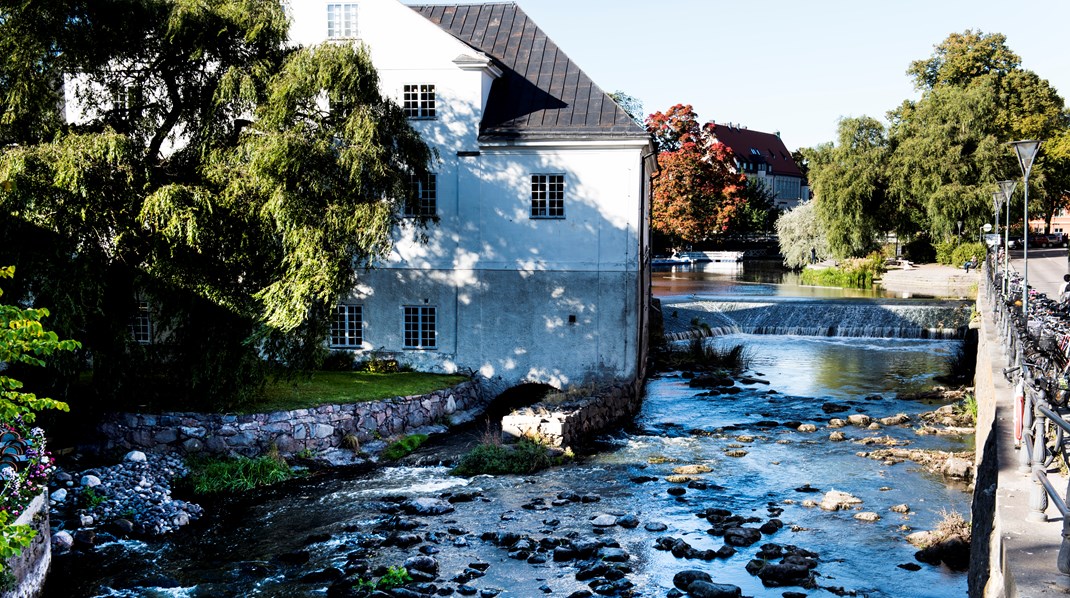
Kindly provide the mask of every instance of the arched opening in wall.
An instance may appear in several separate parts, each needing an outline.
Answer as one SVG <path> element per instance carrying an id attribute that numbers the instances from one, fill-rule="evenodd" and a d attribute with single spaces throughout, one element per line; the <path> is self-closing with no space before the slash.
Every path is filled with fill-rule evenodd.
<path id="1" fill-rule="evenodd" d="M 525 383 L 510 388 L 500 394 L 490 402 L 486 414 L 489 421 L 499 423 L 504 416 L 514 410 L 532 405 L 542 400 L 547 394 L 559 391 L 549 384 L 537 383 Z"/>

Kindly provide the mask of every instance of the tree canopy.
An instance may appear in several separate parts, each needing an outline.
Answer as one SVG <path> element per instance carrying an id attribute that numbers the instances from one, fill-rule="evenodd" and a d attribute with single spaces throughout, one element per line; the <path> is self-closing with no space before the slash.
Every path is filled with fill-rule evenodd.
<path id="1" fill-rule="evenodd" d="M 15 280 L 19 294 L 55 307 L 54 325 L 66 336 L 82 340 L 96 375 L 106 377 L 111 388 L 130 393 L 163 386 L 160 380 L 183 381 L 184 395 L 219 404 L 245 396 L 263 379 L 265 363 L 299 369 L 313 366 L 322 354 L 331 306 L 355 284 L 360 272 L 388 252 L 401 205 L 411 193 L 410 176 L 425 174 L 432 155 L 396 104 L 380 95 L 377 75 L 365 51 L 349 45 L 286 48 L 287 22 L 281 5 L 273 0 L 70 0 L 0 9 L 0 37 L 19 59 L 0 66 L 0 138 L 9 143 L 0 155 L 0 257 L 32 275 Z M 68 125 L 55 117 L 56 101 L 30 102 L 27 97 L 40 80 L 59 81 L 66 74 Z M 155 344 L 134 343 L 127 326 L 144 301 L 150 306 Z"/>
<path id="2" fill-rule="evenodd" d="M 1045 79 L 1021 67 L 1021 60 L 1007 45 L 1003 34 L 968 31 L 952 34 L 936 47 L 929 58 L 912 62 L 907 72 L 922 95 L 916 100 L 907 100 L 888 113 L 888 129 L 869 116 L 842 121 L 838 142 L 804 151 L 821 216 L 828 230 L 830 248 L 838 255 L 863 255 L 869 247 L 854 231 L 866 238 L 891 229 L 906 237 L 923 233 L 933 239 L 941 239 L 955 231 L 960 220 L 969 231 L 992 219 L 992 196 L 998 180 L 1021 176 L 1009 141 L 1020 139 L 1056 140 L 1069 124 L 1063 100 Z M 1054 186 L 1058 159 L 1047 160 L 1042 152 L 1030 180 L 1031 212 L 1049 219 L 1061 203 L 1062 194 Z"/>
<path id="3" fill-rule="evenodd" d="M 654 180 L 651 220 L 653 229 L 677 242 L 697 243 L 726 230 L 746 204 L 746 179 L 737 169 L 730 149 L 713 138 L 709 126 L 701 125 L 691 106 L 677 104 L 667 111 L 651 114 L 647 120 L 647 127 L 653 136 L 659 151 L 658 157 L 659 171 Z"/>

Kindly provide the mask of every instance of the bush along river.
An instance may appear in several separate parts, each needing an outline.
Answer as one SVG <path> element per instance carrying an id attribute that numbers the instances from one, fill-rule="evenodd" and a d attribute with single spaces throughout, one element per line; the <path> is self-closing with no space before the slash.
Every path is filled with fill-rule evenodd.
<path id="1" fill-rule="evenodd" d="M 786 596 L 951 597 L 966 594 L 964 563 L 931 555 L 920 562 L 907 536 L 934 528 L 957 512 L 968 519 L 972 436 L 938 433 L 949 422 L 948 394 L 928 392 L 962 342 L 946 340 L 731 334 L 706 341 L 723 348 L 742 344 L 751 358 L 748 370 L 728 381 L 685 372 L 664 373 L 648 380 L 642 411 L 628 429 L 606 436 L 573 462 L 528 475 L 452 477 L 448 465 L 481 436 L 478 428 L 433 441 L 397 465 L 317 476 L 209 504 L 200 519 L 161 540 L 115 539 L 55 557 L 46 596 L 524 596 Z M 404 578 L 402 566 L 412 580 L 399 589 L 389 589 Z"/>

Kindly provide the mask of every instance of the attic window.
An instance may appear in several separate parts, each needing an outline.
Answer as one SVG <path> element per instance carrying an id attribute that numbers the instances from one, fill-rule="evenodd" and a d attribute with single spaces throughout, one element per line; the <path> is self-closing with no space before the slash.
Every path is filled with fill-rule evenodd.
<path id="1" fill-rule="evenodd" d="M 333 3 L 327 5 L 327 37 L 335 39 L 353 38 L 357 37 L 357 3 Z"/>
<path id="2" fill-rule="evenodd" d="M 760 156 L 761 154 L 760 150 L 759 150 L 756 148 L 751 148 L 750 151 L 751 154 Z"/>
<path id="3" fill-rule="evenodd" d="M 406 84 L 403 89 L 403 109 L 406 116 L 413 119 L 432 119 L 436 118 L 436 100 L 435 85 L 431 84 Z"/>

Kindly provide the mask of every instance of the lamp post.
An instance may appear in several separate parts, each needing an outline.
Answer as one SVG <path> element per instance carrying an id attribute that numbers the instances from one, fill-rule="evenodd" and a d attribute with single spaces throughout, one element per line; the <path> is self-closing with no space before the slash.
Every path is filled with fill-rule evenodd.
<path id="1" fill-rule="evenodd" d="M 986 223 L 979 227 L 979 243 L 984 244 L 984 234 L 990 232 L 993 227 L 991 223 Z"/>
<path id="2" fill-rule="evenodd" d="M 1004 257 L 1003 270 L 1004 276 L 1003 291 L 1005 298 L 1009 293 L 1009 282 L 1008 278 L 1009 266 L 1009 232 L 1010 202 L 1016 185 L 1016 181 L 1010 180 L 1005 180 L 998 183 L 1005 202 L 1007 207 L 1006 212 L 1006 218 L 1004 234 Z"/>
<path id="3" fill-rule="evenodd" d="M 994 244 L 993 249 L 995 253 L 995 259 L 992 265 L 996 272 L 999 271 L 998 248 L 999 243 L 998 240 L 999 229 L 998 225 L 1000 212 L 1003 197 L 1000 191 L 993 192 L 994 220 L 997 237 L 997 242 Z"/>
<path id="4" fill-rule="evenodd" d="M 1028 209 L 1028 178 L 1035 158 L 1040 146 L 1040 140 L 1022 140 L 1009 143 L 1014 147 L 1023 175 L 1024 214 L 1023 233 L 1023 296 L 1022 311 L 1026 324 L 1026 329 L 1028 334 L 1028 230 L 1029 226 Z"/>

